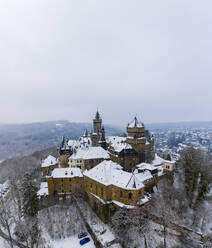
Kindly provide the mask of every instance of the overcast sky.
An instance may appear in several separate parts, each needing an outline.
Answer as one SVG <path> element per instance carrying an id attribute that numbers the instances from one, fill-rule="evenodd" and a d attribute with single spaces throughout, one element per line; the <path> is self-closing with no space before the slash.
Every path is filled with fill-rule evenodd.
<path id="1" fill-rule="evenodd" d="M 127 0 L 0 0 L 0 122 L 28 122 L 67 119 L 71 121 L 89 122 L 98 108 L 102 114 L 105 123 L 118 124 L 125 124 L 131 120 L 136 113 L 146 123 L 161 122 L 212 120 L 212 11 L 212 0 Z"/>

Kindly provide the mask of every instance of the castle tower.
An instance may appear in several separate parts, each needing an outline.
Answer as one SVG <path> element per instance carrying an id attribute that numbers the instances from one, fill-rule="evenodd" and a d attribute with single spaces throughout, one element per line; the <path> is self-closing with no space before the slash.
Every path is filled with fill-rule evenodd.
<path id="1" fill-rule="evenodd" d="M 57 148 L 60 164 L 61 167 L 63 168 L 68 167 L 68 159 L 73 153 L 73 149 L 68 144 L 68 139 L 67 141 L 65 137 L 62 137 L 62 141 L 60 146 Z"/>
<path id="2" fill-rule="evenodd" d="M 105 131 L 104 127 L 102 127 L 102 120 L 100 115 L 98 111 L 97 110 L 95 117 L 95 119 L 93 119 L 93 132 L 91 134 L 92 146 L 102 146 L 105 150 L 106 148 Z"/>
<path id="3" fill-rule="evenodd" d="M 106 150 L 107 148 L 107 146 L 105 134 L 105 130 L 104 125 L 101 130 L 101 138 L 99 142 L 99 143 L 102 148 Z"/>
<path id="4" fill-rule="evenodd" d="M 155 156 L 154 149 L 154 138 L 150 136 L 150 135 L 149 131 L 145 129 L 145 127 L 143 123 L 138 121 L 136 116 L 131 123 L 127 125 L 127 131 L 128 135 L 126 141 L 126 143 L 130 144 L 135 151 L 138 152 L 139 156 L 139 162 L 151 162 L 151 160 L 153 160 Z"/>
<path id="5" fill-rule="evenodd" d="M 93 121 L 94 133 L 98 133 L 97 134 L 101 132 L 102 126 L 102 120 L 98 111 L 97 110 L 95 117 L 95 119 Z"/>

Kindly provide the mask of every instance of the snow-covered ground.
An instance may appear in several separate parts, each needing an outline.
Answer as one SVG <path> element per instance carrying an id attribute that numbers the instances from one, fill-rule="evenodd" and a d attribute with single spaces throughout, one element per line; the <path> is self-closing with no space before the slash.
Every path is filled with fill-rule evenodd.
<path id="1" fill-rule="evenodd" d="M 101 244 L 107 247 L 114 248 L 118 248 L 122 247 L 118 244 L 110 245 L 110 246 L 108 245 L 116 239 L 116 238 L 109 226 L 106 224 L 101 220 L 99 218 L 94 212 L 88 204 L 87 202 L 82 199 L 78 199 L 78 205 L 81 209 L 88 224 L 95 234 L 97 239 L 101 242 Z"/>
<path id="2" fill-rule="evenodd" d="M 0 247 L 2 248 L 6 248 L 7 247 L 3 238 L 0 237 Z"/>
<path id="3" fill-rule="evenodd" d="M 91 237 L 89 236 L 88 236 L 91 240 L 86 245 L 85 243 L 82 247 L 79 242 L 80 240 L 77 236 L 73 236 L 68 238 L 55 241 L 52 241 L 51 243 L 51 247 L 54 248 L 83 248 L 81 247 L 86 248 L 93 248 L 97 247 L 95 246 L 93 241 Z"/>
<path id="4" fill-rule="evenodd" d="M 6 199 L 7 194 L 8 196 L 9 190 L 9 181 L 8 180 L 2 184 L 0 184 L 0 201 Z"/>
<path id="5" fill-rule="evenodd" d="M 90 238 L 90 242 L 81 246 L 79 242 L 81 240 L 76 236 L 71 236 L 71 237 L 59 240 L 51 241 L 48 242 L 48 247 L 55 248 L 88 248 L 96 248 L 96 247 L 91 237 L 89 235 L 88 237 Z M 9 247 L 9 246 L 0 236 L 0 248 L 5 248 Z"/>

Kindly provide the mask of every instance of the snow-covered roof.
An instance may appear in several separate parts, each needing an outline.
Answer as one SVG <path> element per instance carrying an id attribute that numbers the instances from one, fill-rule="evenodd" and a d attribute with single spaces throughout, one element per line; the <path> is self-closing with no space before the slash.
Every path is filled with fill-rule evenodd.
<path id="1" fill-rule="evenodd" d="M 118 143 L 125 142 L 126 141 L 126 137 L 114 136 L 107 136 L 106 141 L 108 142 L 106 143 L 111 143 L 112 145 Z"/>
<path id="2" fill-rule="evenodd" d="M 140 172 L 136 173 L 134 172 L 135 177 L 142 182 L 144 182 L 148 180 L 153 178 L 153 177 L 150 171 L 147 170 L 141 173 Z"/>
<path id="3" fill-rule="evenodd" d="M 140 127 L 144 127 L 144 124 L 136 119 L 138 118 L 136 117 L 135 117 L 132 122 L 128 124 L 128 128 Z"/>
<path id="4" fill-rule="evenodd" d="M 46 182 L 41 182 L 40 188 L 38 192 L 37 191 L 37 195 L 40 196 L 38 197 L 48 195 L 48 183 Z"/>
<path id="5" fill-rule="evenodd" d="M 164 159 L 160 157 L 156 154 L 155 153 L 155 158 L 152 162 L 151 164 L 154 166 L 160 166 L 164 161 Z"/>
<path id="6" fill-rule="evenodd" d="M 112 146 L 114 150 L 114 151 L 119 152 L 120 152 L 125 149 L 132 149 L 132 146 L 126 143 L 117 143 Z"/>
<path id="7" fill-rule="evenodd" d="M 149 171 L 157 169 L 155 168 L 156 167 L 151 164 L 147 163 L 142 162 L 144 163 L 141 163 L 137 165 L 136 164 L 136 168 L 142 169 L 145 170 L 149 170 Z"/>
<path id="8" fill-rule="evenodd" d="M 134 189 L 139 189 L 144 187 L 144 186 L 141 180 L 132 173 L 127 172 L 122 170 L 122 168 L 120 165 L 109 160 L 105 160 L 93 168 L 84 172 L 84 175 L 107 186 L 112 185 L 125 189 L 136 190 Z"/>
<path id="9" fill-rule="evenodd" d="M 149 172 L 151 171 L 145 171 L 141 173 L 137 173 L 135 174 L 134 172 L 135 177 L 140 181 L 144 183 L 148 180 L 152 179 L 153 177 L 151 173 Z"/>
<path id="10" fill-rule="evenodd" d="M 126 137 L 113 136 L 110 136 L 107 138 L 107 142 L 110 143 L 110 146 L 113 147 L 114 151 L 119 152 L 120 152 L 124 149 L 132 149 L 132 146 L 126 143 Z"/>
<path id="11" fill-rule="evenodd" d="M 69 160 L 74 159 L 85 159 L 83 160 L 90 159 L 109 159 L 110 157 L 108 151 L 107 151 L 101 147 L 89 147 L 86 149 L 80 149 L 75 152 L 77 153 L 73 153 L 70 157 Z"/>
<path id="12" fill-rule="evenodd" d="M 175 164 L 177 162 L 173 160 L 172 161 L 166 160 L 165 161 L 164 159 L 164 163 Z"/>
<path id="13" fill-rule="evenodd" d="M 50 155 L 46 158 L 46 159 L 42 161 L 41 167 L 50 167 L 48 166 L 54 165 L 58 163 L 58 161 L 54 156 Z"/>
<path id="14" fill-rule="evenodd" d="M 56 178 L 68 178 L 79 177 L 83 177 L 83 175 L 80 169 L 78 168 L 55 168 L 52 172 L 52 173 L 51 177 Z"/>
<path id="15" fill-rule="evenodd" d="M 92 142 L 91 143 L 91 139 L 88 135 L 88 137 L 83 136 L 81 137 L 77 140 L 69 140 L 68 142 L 68 146 L 72 148 L 73 149 L 77 149 L 75 150 L 82 148 L 87 148 L 91 146 Z"/>

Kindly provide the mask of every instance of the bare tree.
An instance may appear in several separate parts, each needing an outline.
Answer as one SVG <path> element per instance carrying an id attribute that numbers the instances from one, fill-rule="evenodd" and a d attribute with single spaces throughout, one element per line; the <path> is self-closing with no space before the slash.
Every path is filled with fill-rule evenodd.
<path id="1" fill-rule="evenodd" d="M 0 237 L 1 237 L 8 242 L 8 243 L 11 248 L 15 248 L 13 247 L 16 246 L 20 248 L 29 248 L 29 247 L 18 241 L 14 236 L 12 232 L 13 229 L 12 228 L 15 220 L 15 216 L 12 207 L 8 205 L 10 204 L 6 204 L 2 202 L 1 201 L 0 216 Z"/>
<path id="2" fill-rule="evenodd" d="M 152 196 L 151 203 L 151 209 L 150 211 L 153 218 L 156 217 L 158 223 L 162 225 L 163 229 L 163 246 L 166 248 L 167 246 L 167 228 L 173 224 L 174 223 L 179 223 L 179 219 L 178 210 L 175 206 L 175 193 L 174 189 L 168 179 L 163 179 L 158 185 L 159 189 L 158 192 L 153 194 Z"/>
<path id="3" fill-rule="evenodd" d="M 12 234 L 11 232 L 12 228 L 11 230 L 13 223 L 13 218 L 12 214 L 11 207 L 7 206 L 7 208 L 4 203 L 5 202 L 2 202 L 0 212 L 0 223 L 1 227 L 0 231 L 5 230 L 8 236 L 7 240 L 11 248 L 13 248 Z"/>

